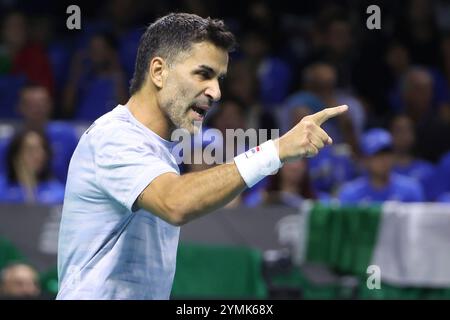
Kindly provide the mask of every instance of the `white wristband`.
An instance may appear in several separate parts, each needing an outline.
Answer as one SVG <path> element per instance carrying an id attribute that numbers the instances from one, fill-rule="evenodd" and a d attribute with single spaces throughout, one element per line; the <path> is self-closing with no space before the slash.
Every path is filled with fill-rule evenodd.
<path id="1" fill-rule="evenodd" d="M 282 163 L 279 158 L 278 151 L 273 140 L 268 140 L 262 144 L 243 153 L 235 157 L 234 160 L 240 174 L 249 188 L 251 187 L 268 175 L 275 174 L 280 167 L 282 167 Z"/>

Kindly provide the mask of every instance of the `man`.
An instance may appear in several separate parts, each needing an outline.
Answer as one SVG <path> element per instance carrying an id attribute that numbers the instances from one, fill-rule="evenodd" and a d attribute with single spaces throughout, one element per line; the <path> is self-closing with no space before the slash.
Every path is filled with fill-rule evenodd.
<path id="1" fill-rule="evenodd" d="M 226 73 L 228 62 L 228 51 L 234 47 L 234 37 L 220 20 L 205 19 L 189 14 L 169 14 L 150 25 L 142 37 L 137 55 L 135 72 L 130 89 L 131 97 L 125 106 L 120 105 L 94 122 L 81 138 L 70 163 L 59 240 L 58 268 L 60 285 L 57 299 L 169 299 L 173 280 L 180 225 L 223 206 L 246 188 L 252 186 L 265 176 L 281 167 L 282 162 L 304 156 L 312 156 L 333 140 L 319 127 L 324 121 L 347 110 L 347 106 L 326 109 L 305 119 L 284 136 L 275 141 L 270 140 L 261 145 L 252 156 L 241 154 L 233 162 L 220 165 L 207 170 L 180 175 L 174 156 L 170 152 L 174 145 L 170 140 L 172 132 L 179 127 L 193 134 L 199 131 L 194 122 L 201 121 L 213 102 L 220 99 L 219 81 Z"/>
<path id="2" fill-rule="evenodd" d="M 392 138 L 388 131 L 380 128 L 374 128 L 365 133 L 362 138 L 361 145 L 361 149 L 365 157 L 364 162 L 368 174 L 342 186 L 339 196 L 339 200 L 344 204 L 367 204 L 387 201 L 420 202 L 424 201 L 424 197 L 422 187 L 415 179 L 405 176 L 397 175 L 392 172 L 393 163 L 392 146 Z"/>
<path id="3" fill-rule="evenodd" d="M 45 133 L 50 142 L 52 151 L 52 170 L 60 182 L 65 183 L 70 158 L 78 142 L 78 137 L 75 128 L 67 122 L 59 121 L 52 121 L 51 116 L 53 109 L 53 100 L 47 88 L 41 85 L 32 83 L 25 86 L 20 90 L 17 108 L 18 113 L 22 116 L 22 120 L 24 129 L 31 129 L 41 131 Z"/>
<path id="4" fill-rule="evenodd" d="M 390 129 L 392 137 L 393 157 L 394 161 L 393 172 L 402 175 L 406 175 L 417 180 L 421 185 L 428 201 L 433 201 L 435 196 L 433 195 L 434 183 L 433 178 L 435 169 L 432 163 L 415 156 L 414 150 L 416 139 L 416 133 L 414 129 L 414 124 L 412 120 L 409 116 L 402 114 L 396 116 L 391 120 Z"/>
<path id="5" fill-rule="evenodd" d="M 3 269 L 0 274 L 0 297 L 5 298 L 17 299 L 24 298 L 38 298 L 41 292 L 39 281 L 39 277 L 36 271 L 29 265 L 21 263 L 13 263 Z"/>

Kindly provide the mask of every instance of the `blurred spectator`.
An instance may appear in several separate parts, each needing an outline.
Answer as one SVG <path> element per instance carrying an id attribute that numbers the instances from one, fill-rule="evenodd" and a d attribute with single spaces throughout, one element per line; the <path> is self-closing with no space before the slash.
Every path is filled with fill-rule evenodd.
<path id="1" fill-rule="evenodd" d="M 222 101 L 212 110 L 207 123 L 212 128 L 218 129 L 222 135 L 221 140 L 219 136 L 215 143 L 221 143 L 224 157 L 223 161 L 230 161 L 233 157 L 246 150 L 248 146 L 244 141 L 239 145 L 239 140 L 237 144 L 232 141 L 227 141 L 227 129 L 234 130 L 240 129 L 247 130 L 248 126 L 246 121 L 247 111 L 243 102 L 235 98 L 227 98 Z"/>
<path id="2" fill-rule="evenodd" d="M 359 134 L 364 129 L 366 117 L 364 109 L 362 105 L 357 98 L 351 95 L 337 89 L 337 77 L 335 68 L 329 64 L 323 63 L 316 63 L 306 67 L 303 73 L 302 86 L 305 91 L 299 91 L 288 98 L 288 102 L 291 106 L 297 102 L 295 101 L 306 93 L 313 95 L 321 103 L 318 109 L 316 103 L 309 105 L 313 114 L 323 108 L 345 104 L 349 105 L 349 112 L 342 116 L 331 120 L 327 122 L 323 126 L 336 143 L 341 143 L 345 142 L 351 146 L 354 152 L 358 153 L 359 147 L 357 142 Z"/>
<path id="3" fill-rule="evenodd" d="M 28 129 L 16 134 L 13 138 L 9 146 L 7 154 L 7 176 L 2 178 L 0 182 L 0 202 L 57 204 L 62 203 L 64 196 L 64 185 L 54 179 L 51 170 L 51 152 L 49 144 L 44 134 L 35 130 Z"/>
<path id="4" fill-rule="evenodd" d="M 436 161 L 444 152 L 450 148 L 450 139 L 443 139 L 442 137 L 450 136 L 450 123 L 445 123 L 438 115 L 433 107 L 433 79 L 431 74 L 428 70 L 418 67 L 414 67 L 409 69 L 402 79 L 401 88 L 402 110 L 413 120 L 416 132 L 417 142 L 416 147 L 417 151 L 417 155 L 430 161 Z"/>
<path id="5" fill-rule="evenodd" d="M 4 17 L 1 31 L 0 54 L 0 74 L 18 75 L 22 74 L 26 76 L 28 80 L 32 81 L 46 87 L 52 95 L 54 92 L 54 88 L 53 77 L 49 60 L 44 48 L 40 43 L 30 41 L 27 19 L 23 13 L 17 11 L 13 11 Z"/>
<path id="6" fill-rule="evenodd" d="M 77 119 L 81 120 L 92 121 L 111 110 L 119 103 L 125 103 L 127 95 L 125 84 L 125 76 L 118 57 L 116 40 L 112 35 L 105 33 L 100 33 L 93 36 L 90 40 L 88 51 L 81 50 L 74 56 L 68 81 L 63 96 L 63 114 L 68 117 L 73 116 Z"/>
<path id="7" fill-rule="evenodd" d="M 346 183 L 342 187 L 339 195 L 339 199 L 342 204 L 368 204 L 376 202 L 392 201 L 413 202 L 420 202 L 425 200 L 421 185 L 414 179 L 404 176 L 398 175 L 392 172 L 393 163 L 392 146 L 392 138 L 388 131 L 380 128 L 369 129 L 363 136 L 361 142 L 361 149 L 365 157 L 364 162 L 367 170 L 367 174 L 351 182 Z"/>
<path id="8" fill-rule="evenodd" d="M 249 64 L 253 72 L 257 75 L 260 87 L 258 95 L 265 109 L 270 111 L 275 106 L 283 101 L 290 89 L 292 76 L 290 68 L 285 61 L 274 55 L 267 34 L 264 30 L 247 29 L 242 36 L 241 45 L 244 61 Z"/>
<path id="9" fill-rule="evenodd" d="M 389 45 L 386 52 L 386 62 L 387 68 L 386 72 L 387 80 L 385 85 L 388 84 L 389 90 L 388 96 L 390 107 L 396 112 L 403 112 L 409 102 L 405 100 L 405 92 L 408 96 L 408 88 L 405 89 L 405 85 L 411 87 L 416 86 L 424 92 L 426 87 L 430 87 L 431 92 L 426 92 L 423 98 L 428 100 L 429 107 L 435 110 L 439 110 L 448 103 L 450 96 L 448 82 L 444 75 L 439 69 L 421 66 L 413 66 L 411 60 L 410 54 L 404 44 L 396 40 Z M 425 93 L 423 92 L 416 94 L 419 95 Z"/>
<path id="10" fill-rule="evenodd" d="M 396 20 L 396 24 L 394 30 L 394 35 L 400 39 L 405 43 L 411 55 L 413 63 L 431 66 L 437 62 L 435 55 L 438 50 L 438 31 L 436 23 L 437 20 L 433 8 L 435 1 L 419 0 L 413 0 L 406 2 L 405 8 L 401 11 L 399 16 Z"/>
<path id="11" fill-rule="evenodd" d="M 420 182 L 427 197 L 427 200 L 433 200 L 431 194 L 428 194 L 429 186 L 432 182 L 432 178 L 434 173 L 434 166 L 429 162 L 415 157 L 413 153 L 416 137 L 412 120 L 407 115 L 399 115 L 394 117 L 391 123 L 390 130 L 392 135 L 392 139 L 394 162 L 393 172 L 414 178 L 419 182 Z"/>
<path id="12" fill-rule="evenodd" d="M 309 57 L 306 58 L 305 64 L 307 65 L 317 61 L 323 61 L 332 65 L 335 69 L 337 73 L 337 86 L 341 88 L 348 89 L 352 87 L 352 72 L 351 67 L 355 57 L 357 50 L 353 50 L 355 46 L 353 30 L 347 14 L 343 9 L 333 5 L 328 6 L 324 6 L 324 10 L 318 13 L 317 24 L 312 33 L 312 42 L 313 46 Z"/>
<path id="13" fill-rule="evenodd" d="M 64 183 L 66 179 L 69 162 L 78 141 L 78 137 L 74 128 L 70 123 L 59 121 L 49 121 L 53 110 L 53 101 L 48 91 L 45 87 L 38 85 L 31 84 L 24 87 L 20 92 L 19 103 L 17 107 L 19 113 L 23 118 L 23 127 L 26 129 L 31 129 L 44 132 L 49 140 L 53 151 L 52 162 L 53 169 L 57 178 Z"/>
<path id="14" fill-rule="evenodd" d="M 257 192 L 254 192 L 246 195 L 244 201 L 245 205 L 251 207 L 264 204 L 267 205 L 282 205 L 297 208 L 301 205 L 304 199 L 316 199 L 316 197 L 309 177 L 308 168 L 308 163 L 306 159 L 299 159 L 294 161 L 285 163 L 276 175 L 269 176 L 266 189 L 261 189 Z"/>
<path id="15" fill-rule="evenodd" d="M 29 265 L 21 263 L 17 263 L 6 266 L 0 273 L 0 297 L 4 299 L 35 299 L 40 296 L 41 292 L 38 273 Z"/>
<path id="16" fill-rule="evenodd" d="M 17 108 L 18 113 L 23 117 L 23 125 L 27 128 L 40 130 L 46 126 L 50 119 L 53 109 L 53 101 L 47 89 L 40 85 L 30 84 L 23 87 L 20 92 L 19 101 Z"/>
<path id="17" fill-rule="evenodd" d="M 354 156 L 354 152 L 349 145 L 342 143 L 336 143 L 336 139 L 331 128 L 324 123 L 324 127 L 335 142 L 333 146 L 326 147 L 317 155 L 309 160 L 309 170 L 312 183 L 321 200 L 324 200 L 326 194 L 333 196 L 342 184 L 355 178 L 359 170 L 358 163 L 353 160 Z M 298 123 L 305 116 L 309 115 L 322 109 L 324 104 L 313 94 L 305 91 L 301 91 L 288 98 L 283 110 L 284 114 L 282 114 L 283 132 Z"/>
<path id="18" fill-rule="evenodd" d="M 260 84 L 257 76 L 248 61 L 240 60 L 229 66 L 229 70 L 224 87 L 224 95 L 237 98 L 245 105 L 246 113 L 246 120 L 249 128 L 262 129 L 267 129 L 278 128 L 273 116 L 270 112 L 264 109 L 260 102 L 258 93 Z"/>

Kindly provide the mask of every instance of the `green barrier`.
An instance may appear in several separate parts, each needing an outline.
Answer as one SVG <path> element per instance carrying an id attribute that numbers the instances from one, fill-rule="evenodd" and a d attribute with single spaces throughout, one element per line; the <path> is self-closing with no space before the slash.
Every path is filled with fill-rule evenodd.
<path id="1" fill-rule="evenodd" d="M 263 299 L 267 297 L 267 289 L 262 274 L 262 256 L 259 251 L 243 247 L 219 246 L 212 246 L 192 244 L 180 244 L 178 249 L 177 266 L 172 293 L 172 297 L 176 299 L 181 298 L 242 299 Z"/>
<path id="2" fill-rule="evenodd" d="M 307 253 L 306 257 L 307 261 L 323 263 L 338 272 L 359 275 L 365 274 L 370 262 L 375 245 L 381 214 L 381 209 L 379 206 L 369 207 L 326 207 L 317 203 L 312 209 L 309 219 L 309 237 L 307 245 Z"/>
<path id="3" fill-rule="evenodd" d="M 0 270 L 2 269 L 7 265 L 11 263 L 18 262 L 27 262 L 25 258 L 21 252 L 10 242 L 6 239 L 2 238 L 0 238 Z"/>

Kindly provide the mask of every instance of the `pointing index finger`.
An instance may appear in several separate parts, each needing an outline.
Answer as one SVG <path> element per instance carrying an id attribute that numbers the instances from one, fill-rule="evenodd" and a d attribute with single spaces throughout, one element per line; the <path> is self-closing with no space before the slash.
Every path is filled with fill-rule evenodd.
<path id="1" fill-rule="evenodd" d="M 319 126 L 329 119 L 337 116 L 347 111 L 349 106 L 345 105 L 340 105 L 340 106 L 328 108 L 322 110 L 316 113 L 311 116 L 312 120 Z"/>

